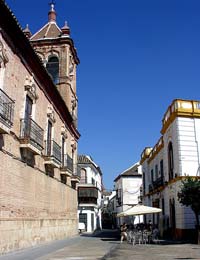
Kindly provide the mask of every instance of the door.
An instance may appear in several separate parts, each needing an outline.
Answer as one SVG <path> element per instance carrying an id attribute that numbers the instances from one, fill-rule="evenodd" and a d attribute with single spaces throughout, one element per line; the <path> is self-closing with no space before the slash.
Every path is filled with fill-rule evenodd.
<path id="1" fill-rule="evenodd" d="M 32 108 L 33 102 L 29 96 L 26 96 L 25 110 L 24 121 L 24 127 L 23 131 L 24 133 L 24 137 L 30 137 L 31 129 L 31 122 Z"/>
<path id="2" fill-rule="evenodd" d="M 47 144 L 46 151 L 48 156 L 51 156 L 51 152 L 52 148 L 51 150 L 52 146 L 52 124 L 49 120 L 48 122 L 47 135 Z"/>
<path id="3" fill-rule="evenodd" d="M 79 223 L 84 223 L 85 225 L 85 229 L 87 232 L 87 213 L 80 213 L 79 216 Z"/>
<path id="4" fill-rule="evenodd" d="M 62 148 L 61 153 L 62 158 L 61 156 L 62 167 L 66 166 L 66 164 L 64 160 L 65 158 L 64 159 L 65 155 L 65 139 L 66 138 L 62 137 L 62 145 L 61 150 Z"/>

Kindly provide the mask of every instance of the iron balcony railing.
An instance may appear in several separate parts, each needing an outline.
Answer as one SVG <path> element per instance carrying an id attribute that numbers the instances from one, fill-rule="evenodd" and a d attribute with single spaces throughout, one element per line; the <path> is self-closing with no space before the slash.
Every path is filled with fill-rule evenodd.
<path id="1" fill-rule="evenodd" d="M 153 185 L 151 184 L 149 184 L 149 192 L 153 192 Z"/>
<path id="2" fill-rule="evenodd" d="M 35 121 L 30 118 L 28 119 L 21 119 L 21 123 L 20 138 L 24 140 L 24 143 L 29 143 L 31 144 L 40 150 L 44 149 L 43 148 L 43 139 L 44 131 Z"/>
<path id="3" fill-rule="evenodd" d="M 1 88 L 0 90 L 0 121 L 5 125 L 10 128 L 13 124 L 14 108 L 14 102 Z"/>
<path id="4" fill-rule="evenodd" d="M 60 162 L 61 162 L 61 146 L 60 146 L 53 140 L 46 140 L 45 143 L 45 154 L 47 157 L 51 157 L 55 159 Z"/>
<path id="5" fill-rule="evenodd" d="M 164 178 L 162 177 L 157 178 L 154 182 L 153 180 L 153 186 L 155 190 L 157 188 L 164 185 Z"/>
<path id="6" fill-rule="evenodd" d="M 73 172 L 73 159 L 67 154 L 65 154 L 62 159 L 62 164 L 61 168 L 64 169 L 69 170 L 72 174 Z"/>
<path id="7" fill-rule="evenodd" d="M 73 167 L 73 175 L 78 177 L 81 178 L 81 168 L 76 164 L 74 164 Z"/>

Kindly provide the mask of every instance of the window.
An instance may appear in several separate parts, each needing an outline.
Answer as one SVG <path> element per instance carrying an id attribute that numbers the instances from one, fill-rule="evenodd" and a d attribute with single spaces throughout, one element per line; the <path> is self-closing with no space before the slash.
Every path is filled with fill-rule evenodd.
<path id="1" fill-rule="evenodd" d="M 151 182 L 153 183 L 154 178 L 153 177 L 154 173 L 153 175 L 153 168 L 151 171 Z"/>
<path id="2" fill-rule="evenodd" d="M 162 159 L 160 162 L 160 173 L 162 180 L 164 176 L 163 160 Z"/>
<path id="3" fill-rule="evenodd" d="M 91 178 L 92 184 L 95 185 L 95 181 L 94 178 Z"/>
<path id="4" fill-rule="evenodd" d="M 156 163 L 155 168 L 155 180 L 159 179 L 158 178 L 158 165 Z"/>
<path id="5" fill-rule="evenodd" d="M 7 56 L 6 53 L 4 46 L 2 41 L 0 39 L 0 89 L 4 88 L 3 87 L 4 78 L 5 70 L 6 63 L 9 61 Z"/>
<path id="6" fill-rule="evenodd" d="M 23 134 L 26 137 L 30 136 L 30 131 L 31 123 L 30 119 L 31 121 L 32 109 L 33 103 L 32 99 L 28 96 L 26 96 L 25 110 L 24 119 Z"/>
<path id="7" fill-rule="evenodd" d="M 168 168 L 169 176 L 169 180 L 173 179 L 174 176 L 173 175 L 174 164 L 173 151 L 173 147 L 171 141 L 168 146 Z"/>
<path id="8" fill-rule="evenodd" d="M 143 173 L 143 195 L 145 195 L 146 186 L 145 173 L 144 171 Z"/>
<path id="9" fill-rule="evenodd" d="M 80 183 L 85 184 L 87 183 L 87 174 L 86 170 L 82 168 L 81 171 L 81 176 Z"/>
<path id="10" fill-rule="evenodd" d="M 55 56 L 51 56 L 48 60 L 47 64 L 46 66 L 47 70 L 52 78 L 53 81 L 56 85 L 59 81 L 59 61 L 57 57 Z"/>
<path id="11" fill-rule="evenodd" d="M 51 156 L 51 147 L 52 141 L 51 143 L 52 139 L 52 124 L 48 119 L 47 133 L 46 148 L 46 152 L 48 156 Z"/>
<path id="12" fill-rule="evenodd" d="M 62 135 L 62 141 L 61 154 L 61 158 L 62 166 L 65 166 L 65 160 L 64 162 L 65 158 L 65 139 Z"/>

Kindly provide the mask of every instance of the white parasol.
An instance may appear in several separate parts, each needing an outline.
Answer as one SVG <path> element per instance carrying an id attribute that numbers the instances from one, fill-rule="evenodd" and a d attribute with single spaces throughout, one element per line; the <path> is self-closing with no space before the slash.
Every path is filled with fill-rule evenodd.
<path id="1" fill-rule="evenodd" d="M 155 213 L 159 213 L 163 210 L 159 208 L 151 207 L 147 206 L 138 204 L 138 205 L 132 207 L 122 212 L 117 214 L 117 217 L 131 216 L 136 215 L 142 215 Z"/>

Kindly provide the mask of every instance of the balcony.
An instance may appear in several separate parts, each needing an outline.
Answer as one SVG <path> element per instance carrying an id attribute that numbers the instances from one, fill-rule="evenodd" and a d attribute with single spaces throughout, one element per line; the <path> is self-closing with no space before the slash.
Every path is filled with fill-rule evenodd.
<path id="1" fill-rule="evenodd" d="M 153 185 L 151 184 L 149 184 L 149 193 L 153 192 Z"/>
<path id="2" fill-rule="evenodd" d="M 98 189 L 95 187 L 78 187 L 78 200 L 79 204 L 97 204 L 98 194 Z"/>
<path id="3" fill-rule="evenodd" d="M 164 182 L 163 177 L 161 177 L 157 178 L 154 182 L 153 180 L 153 188 L 155 189 L 159 188 L 159 187 L 164 185 Z"/>
<path id="4" fill-rule="evenodd" d="M 60 169 L 61 173 L 62 174 L 67 176 L 71 176 L 73 173 L 73 159 L 67 154 L 65 154 L 62 159 L 62 164 Z"/>
<path id="5" fill-rule="evenodd" d="M 75 183 L 79 183 L 80 181 L 81 176 L 81 172 L 80 167 L 77 166 L 77 164 L 74 164 L 73 167 L 73 173 L 71 177 L 71 181 Z"/>
<path id="6" fill-rule="evenodd" d="M 41 152 L 43 148 L 43 135 L 44 131 L 43 130 L 34 120 L 30 119 L 21 119 L 20 139 L 20 148 L 24 148 L 28 150 L 29 150 L 35 154 L 41 154 Z"/>
<path id="7" fill-rule="evenodd" d="M 49 140 L 45 141 L 45 147 L 44 164 L 50 165 L 53 168 L 59 168 L 61 164 L 61 147 L 53 140 Z"/>
<path id="8" fill-rule="evenodd" d="M 0 133 L 2 134 L 9 133 L 10 129 L 11 128 L 13 124 L 14 106 L 14 102 L 1 88 L 0 90 Z"/>

